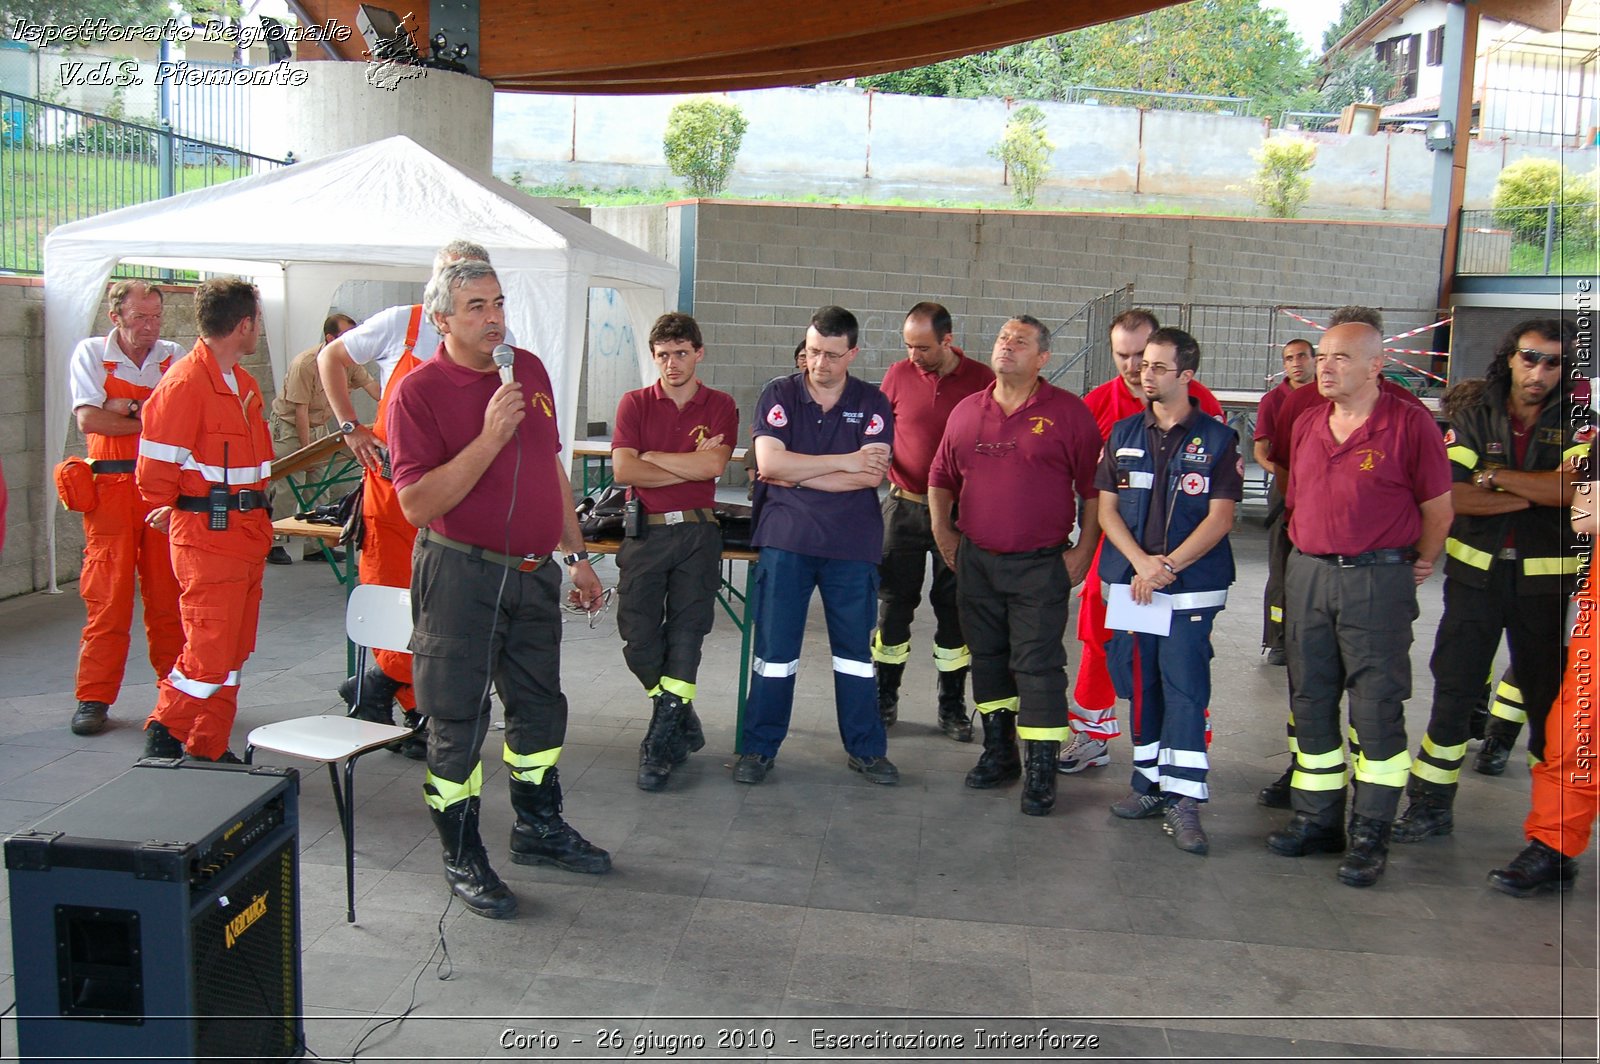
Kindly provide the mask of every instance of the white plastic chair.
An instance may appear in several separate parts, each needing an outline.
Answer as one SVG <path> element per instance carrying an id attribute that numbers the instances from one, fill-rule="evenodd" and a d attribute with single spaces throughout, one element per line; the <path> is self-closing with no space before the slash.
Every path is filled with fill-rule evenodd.
<path id="1" fill-rule="evenodd" d="M 355 717 L 330 714 L 298 718 L 268 724 L 252 729 L 247 738 L 245 761 L 250 764 L 257 748 L 327 764 L 344 840 L 347 881 L 347 922 L 355 922 L 354 859 L 354 776 L 356 761 L 364 754 L 414 734 L 411 728 L 369 722 Z M 358 649 L 356 672 L 357 680 L 355 704 L 359 704 L 369 648 L 407 651 L 412 628 L 409 589 L 376 585 L 357 585 L 347 601 L 346 628 L 348 638 Z M 341 786 L 339 767 L 342 762 L 344 779 Z"/>

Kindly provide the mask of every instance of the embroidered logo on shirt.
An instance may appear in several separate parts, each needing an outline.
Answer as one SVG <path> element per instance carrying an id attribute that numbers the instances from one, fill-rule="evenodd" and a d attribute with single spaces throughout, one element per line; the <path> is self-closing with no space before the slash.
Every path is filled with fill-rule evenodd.
<path id="1" fill-rule="evenodd" d="M 1504 455 L 1504 444 L 1498 441 L 1491 441 L 1486 446 L 1486 453 L 1493 455 Z"/>
<path id="2" fill-rule="evenodd" d="M 1053 420 L 1042 416 L 1034 416 L 1027 419 L 1033 426 L 1030 432 L 1035 435 L 1043 435 L 1046 427 L 1054 424 Z"/>
<path id="3" fill-rule="evenodd" d="M 1454 445 L 1457 440 L 1457 436 L 1453 428 L 1446 430 L 1443 440 L 1444 444 L 1448 447 Z"/>
<path id="4" fill-rule="evenodd" d="M 702 425 L 696 425 L 690 432 L 697 446 L 705 441 L 710 435 L 710 430 L 708 426 Z"/>
<path id="5" fill-rule="evenodd" d="M 781 428 L 787 425 L 788 420 L 787 416 L 781 404 L 775 404 L 769 411 L 766 417 L 767 423 L 771 426 L 777 428 Z"/>
<path id="6" fill-rule="evenodd" d="M 536 406 L 548 417 L 553 418 L 553 410 L 550 397 L 546 393 L 542 392 L 535 392 L 530 399 L 530 406 Z"/>
<path id="7" fill-rule="evenodd" d="M 864 435 L 869 436 L 874 436 L 879 434 L 884 430 L 885 424 L 880 414 L 873 414 L 864 431 Z"/>
<path id="8" fill-rule="evenodd" d="M 1355 452 L 1361 459 L 1357 469 L 1364 471 L 1370 471 L 1375 469 L 1377 464 L 1386 457 L 1383 451 L 1373 448 L 1365 448 Z"/>
<path id="9" fill-rule="evenodd" d="M 1184 494 L 1192 496 L 1201 494 L 1206 488 L 1206 479 L 1200 473 L 1191 472 L 1183 475 L 1180 481 L 1180 487 Z"/>

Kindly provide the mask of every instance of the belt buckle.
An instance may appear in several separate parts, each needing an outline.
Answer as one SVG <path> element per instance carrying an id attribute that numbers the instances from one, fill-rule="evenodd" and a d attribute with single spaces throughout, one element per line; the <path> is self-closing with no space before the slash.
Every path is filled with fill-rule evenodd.
<path id="1" fill-rule="evenodd" d="M 1346 569 L 1359 567 L 1359 556 L 1351 555 L 1336 555 L 1336 563 L 1339 568 Z"/>
<path id="2" fill-rule="evenodd" d="M 677 525 L 684 522 L 684 515 L 683 511 L 674 511 L 663 514 L 664 523 L 669 526 Z"/>
<path id="3" fill-rule="evenodd" d="M 524 555 L 517 567 L 517 571 L 526 573 L 536 571 L 545 561 L 547 557 L 540 555 Z"/>

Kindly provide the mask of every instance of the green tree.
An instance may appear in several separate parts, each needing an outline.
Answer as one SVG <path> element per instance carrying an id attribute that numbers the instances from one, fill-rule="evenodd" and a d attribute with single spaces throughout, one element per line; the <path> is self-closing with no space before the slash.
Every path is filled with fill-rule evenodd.
<path id="1" fill-rule="evenodd" d="M 1385 0 L 1344 0 L 1337 20 L 1324 31 L 1322 38 L 1322 50 L 1326 52 L 1332 49 L 1335 44 L 1378 9 Z"/>
<path id="2" fill-rule="evenodd" d="M 1258 164 L 1258 171 L 1249 184 L 1258 205 L 1274 218 L 1294 218 L 1310 196 L 1311 182 L 1307 174 L 1315 163 L 1316 147 L 1312 142 L 1296 137 L 1279 136 L 1266 140 L 1251 155 Z"/>
<path id="3" fill-rule="evenodd" d="M 1501 169 L 1492 196 L 1496 225 L 1511 231 L 1522 241 L 1541 243 L 1550 220 L 1550 207 L 1555 206 L 1556 236 L 1565 241 L 1587 245 L 1595 242 L 1597 172 L 1565 174 L 1560 162 L 1550 158 L 1524 157 Z"/>
<path id="4" fill-rule="evenodd" d="M 929 95 L 986 96 L 999 95 L 1038 100 L 1063 99 L 1073 85 L 1253 98 L 1256 113 L 1271 114 L 1304 100 L 1314 77 L 1304 48 L 1280 12 L 1263 8 L 1258 0 L 1198 0 L 1139 16 L 920 68 L 931 73 L 907 77 L 911 71 L 859 79 L 858 84 L 890 91 L 913 91 Z"/>
<path id="5" fill-rule="evenodd" d="M 1028 104 L 1018 108 L 1011 114 L 1001 141 L 990 149 L 990 155 L 1004 162 L 1011 174 L 1016 202 L 1023 207 L 1032 205 L 1038 185 L 1048 175 L 1050 157 L 1054 149 L 1045 132 L 1045 115 L 1037 105 Z"/>
<path id="6" fill-rule="evenodd" d="M 666 159 L 672 172 L 688 181 L 690 193 L 697 196 L 715 196 L 726 184 L 749 124 L 737 106 L 710 99 L 696 99 L 678 104 L 670 111 L 663 144 Z"/>
<path id="7" fill-rule="evenodd" d="M 1352 103 L 1362 103 L 1386 100 L 1394 87 L 1395 76 L 1368 50 L 1340 52 L 1331 58 L 1329 73 L 1319 93 L 1319 106 L 1321 110 L 1337 112 Z"/>

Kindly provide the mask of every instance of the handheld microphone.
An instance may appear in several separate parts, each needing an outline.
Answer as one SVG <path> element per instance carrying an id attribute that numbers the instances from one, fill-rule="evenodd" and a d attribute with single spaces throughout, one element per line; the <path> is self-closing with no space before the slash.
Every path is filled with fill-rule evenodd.
<path id="1" fill-rule="evenodd" d="M 492 352 L 492 359 L 498 370 L 500 381 L 504 384 L 513 382 L 514 349 L 507 344 L 500 344 L 495 346 Z"/>

